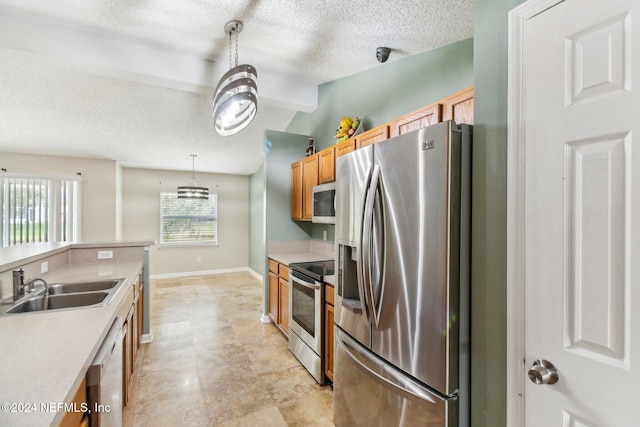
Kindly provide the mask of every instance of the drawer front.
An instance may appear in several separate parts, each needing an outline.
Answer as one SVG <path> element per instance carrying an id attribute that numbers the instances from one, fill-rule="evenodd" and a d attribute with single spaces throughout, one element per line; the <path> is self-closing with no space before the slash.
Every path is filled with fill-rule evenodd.
<path id="1" fill-rule="evenodd" d="M 279 265 L 279 271 L 278 275 L 282 278 L 286 279 L 288 282 L 289 278 L 289 269 L 286 265 L 280 264 Z"/>
<path id="2" fill-rule="evenodd" d="M 275 261 L 271 259 L 269 259 L 269 271 L 275 274 L 278 274 L 278 266 L 279 264 Z"/>
<path id="3" fill-rule="evenodd" d="M 329 284 L 325 284 L 325 302 L 329 304 L 334 305 L 334 286 L 333 286 Z"/>

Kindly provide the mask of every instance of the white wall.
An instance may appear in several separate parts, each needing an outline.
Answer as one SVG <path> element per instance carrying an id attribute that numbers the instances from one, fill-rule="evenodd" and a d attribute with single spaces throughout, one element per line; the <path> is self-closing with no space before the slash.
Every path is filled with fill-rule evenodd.
<path id="1" fill-rule="evenodd" d="M 85 241 L 112 241 L 117 238 L 116 185 L 116 161 L 56 156 L 46 156 L 0 152 L 0 168 L 5 168 L 10 173 L 41 175 L 51 175 L 75 177 L 80 173 L 82 177 L 82 214 L 81 239 Z"/>
<path id="2" fill-rule="evenodd" d="M 211 192 L 218 192 L 218 246 L 181 247 L 177 248 L 153 246 L 150 251 L 150 269 L 152 275 L 177 275 L 181 273 L 202 272 L 241 269 L 247 269 L 249 260 L 249 177 L 239 175 L 211 174 L 196 172 L 197 185 L 208 186 Z M 125 240 L 160 240 L 160 191 L 175 191 L 178 185 L 187 185 L 191 177 L 191 172 L 181 172 L 145 169 L 123 168 L 122 180 L 123 184 L 123 235 Z M 197 262 L 197 257 L 201 257 L 201 262 Z"/>
<path id="3" fill-rule="evenodd" d="M 82 176 L 82 240 L 89 242 L 108 242 L 116 240 L 159 240 L 159 195 L 161 190 L 175 190 L 178 185 L 189 184 L 191 172 L 181 172 L 120 167 L 115 161 L 57 156 L 48 156 L 0 152 L 0 168 L 6 168 L 8 173 L 67 176 L 73 177 L 79 172 Z M 210 174 L 197 172 L 196 176 L 198 183 L 209 187 L 212 192 L 218 190 L 218 207 L 219 245 L 187 248 L 161 248 L 155 246 L 150 249 L 150 274 L 155 275 L 178 275 L 184 273 L 230 270 L 245 270 L 249 264 L 249 177 L 240 175 Z M 199 257 L 203 260 L 199 263 L 195 260 Z"/>

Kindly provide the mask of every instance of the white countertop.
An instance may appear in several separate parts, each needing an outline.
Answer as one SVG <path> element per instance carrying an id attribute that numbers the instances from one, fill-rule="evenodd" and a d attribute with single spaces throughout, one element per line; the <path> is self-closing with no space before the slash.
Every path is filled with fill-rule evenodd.
<path id="1" fill-rule="evenodd" d="M 50 282 L 61 282 L 128 278 L 107 306 L 98 307 L 57 310 L 33 313 L 11 314 L 0 316 L 0 385 L 0 402 L 3 406 L 0 412 L 0 425 L 40 426 L 57 425 L 63 417 L 63 412 L 42 411 L 41 404 L 68 402 L 79 385 L 115 318 L 142 266 L 142 261 L 131 262 L 93 263 L 67 266 L 49 273 L 45 278 Z M 15 403 L 14 409 L 21 409 L 20 405 L 29 404 L 34 411 L 27 413 L 6 412 L 6 403 Z"/>
<path id="2" fill-rule="evenodd" d="M 312 252 L 284 252 L 280 253 L 269 253 L 268 257 L 282 264 L 288 265 L 294 263 L 316 261 L 332 260 L 334 258 L 332 256 L 324 254 Z"/>
<path id="3" fill-rule="evenodd" d="M 91 248 L 126 247 L 133 246 L 137 247 L 144 246 L 150 246 L 156 243 L 152 241 L 116 241 L 112 242 L 70 242 L 62 243 L 58 242 L 50 243 L 32 243 L 12 246 L 5 248 L 0 248 L 0 271 L 7 271 L 43 257 L 44 256 L 50 256 L 70 249 L 79 248 Z"/>

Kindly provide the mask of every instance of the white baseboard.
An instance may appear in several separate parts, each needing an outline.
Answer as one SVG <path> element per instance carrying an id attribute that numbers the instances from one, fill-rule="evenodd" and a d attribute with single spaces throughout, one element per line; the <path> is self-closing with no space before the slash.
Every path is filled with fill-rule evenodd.
<path id="1" fill-rule="evenodd" d="M 272 322 L 271 318 L 267 315 L 263 314 L 261 317 L 261 322 L 264 323 L 270 323 Z"/>
<path id="2" fill-rule="evenodd" d="M 254 270 L 252 268 L 248 267 L 247 271 L 257 279 L 260 281 L 263 281 L 264 278 L 263 275 L 260 274 Z"/>
<path id="3" fill-rule="evenodd" d="M 153 340 L 153 334 L 151 333 L 147 334 L 143 334 L 141 337 L 141 342 L 142 344 L 151 343 Z"/>
<path id="4" fill-rule="evenodd" d="M 259 279 L 259 280 L 263 280 L 263 277 L 250 268 L 248 267 L 243 267 L 239 268 L 222 269 L 214 270 L 197 271 L 185 272 L 174 273 L 158 274 L 154 274 L 149 277 L 152 279 L 166 279 L 188 277 L 194 276 L 211 275 L 215 275 L 229 273 L 242 272 L 246 272 Z"/>

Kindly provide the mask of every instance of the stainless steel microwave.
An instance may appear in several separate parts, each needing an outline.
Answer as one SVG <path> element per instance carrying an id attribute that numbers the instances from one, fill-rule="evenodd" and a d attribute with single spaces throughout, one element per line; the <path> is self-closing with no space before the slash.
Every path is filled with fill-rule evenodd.
<path id="1" fill-rule="evenodd" d="M 316 223 L 335 224 L 335 198 L 336 186 L 334 181 L 330 183 L 318 185 L 313 187 L 313 209 L 312 222 Z"/>

